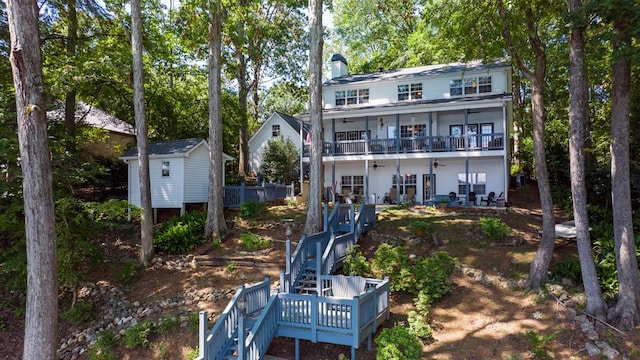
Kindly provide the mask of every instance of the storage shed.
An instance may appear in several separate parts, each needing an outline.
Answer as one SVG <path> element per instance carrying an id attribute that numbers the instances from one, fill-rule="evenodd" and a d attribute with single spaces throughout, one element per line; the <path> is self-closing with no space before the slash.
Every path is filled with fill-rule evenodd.
<path id="1" fill-rule="evenodd" d="M 153 210 L 156 215 L 158 209 L 179 209 L 183 215 L 188 205 L 197 205 L 206 204 L 208 200 L 209 162 L 209 146 L 205 140 L 198 138 L 154 142 L 148 143 L 149 159 L 150 185 Z M 128 201 L 136 206 L 141 206 L 138 164 L 137 157 L 137 147 L 133 147 L 119 158 L 128 164 Z M 223 163 L 232 160 L 231 156 L 223 153 Z M 224 166 L 222 175 L 224 184 L 225 175 Z"/>

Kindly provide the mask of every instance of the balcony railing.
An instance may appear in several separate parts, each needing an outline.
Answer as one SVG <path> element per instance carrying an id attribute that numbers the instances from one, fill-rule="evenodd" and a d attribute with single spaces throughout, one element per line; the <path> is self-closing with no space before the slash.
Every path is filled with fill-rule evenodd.
<path id="1" fill-rule="evenodd" d="M 495 133 L 493 134 L 465 135 L 461 136 L 440 136 L 384 139 L 356 140 L 352 140 L 329 142 L 323 142 L 323 156 L 337 156 L 379 154 L 420 153 L 437 152 L 468 151 L 502 150 L 504 148 L 503 133 Z M 309 143 L 305 143 L 303 156 L 310 156 L 310 147 Z"/>

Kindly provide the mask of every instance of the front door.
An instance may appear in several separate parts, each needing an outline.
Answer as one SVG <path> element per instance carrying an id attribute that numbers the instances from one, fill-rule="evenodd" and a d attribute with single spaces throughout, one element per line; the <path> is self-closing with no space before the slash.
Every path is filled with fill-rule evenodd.
<path id="1" fill-rule="evenodd" d="M 423 174 L 423 182 L 424 186 L 423 191 L 423 202 L 429 200 L 434 197 L 436 193 L 435 184 L 435 174 Z"/>

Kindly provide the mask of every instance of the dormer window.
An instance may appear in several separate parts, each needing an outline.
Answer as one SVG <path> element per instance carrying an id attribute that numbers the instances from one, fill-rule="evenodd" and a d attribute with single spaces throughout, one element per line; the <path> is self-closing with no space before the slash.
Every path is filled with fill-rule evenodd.
<path id="1" fill-rule="evenodd" d="M 273 137 L 277 137 L 280 136 L 280 125 L 278 124 L 274 125 L 272 125 L 272 135 Z"/>
<path id="2" fill-rule="evenodd" d="M 369 102 L 369 89 L 353 89 L 355 90 L 337 91 L 335 93 L 335 105 L 338 106 L 360 104 L 364 104 Z"/>
<path id="3" fill-rule="evenodd" d="M 417 100 L 422 99 L 422 83 L 416 83 L 412 84 L 404 84 L 398 85 L 398 101 L 409 100 Z"/>
<path id="4" fill-rule="evenodd" d="M 485 93 L 491 93 L 492 91 L 491 76 L 479 76 L 481 77 L 476 77 L 460 79 L 454 79 L 450 80 L 450 95 L 453 96 L 480 94 Z"/>

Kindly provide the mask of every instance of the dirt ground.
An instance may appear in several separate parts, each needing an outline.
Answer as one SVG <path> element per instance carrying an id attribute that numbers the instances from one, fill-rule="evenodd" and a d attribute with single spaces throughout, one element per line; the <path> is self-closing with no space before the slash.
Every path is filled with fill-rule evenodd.
<path id="1" fill-rule="evenodd" d="M 456 255 L 468 271 L 456 271 L 451 279 L 453 286 L 451 293 L 434 306 L 430 322 L 434 330 L 433 340 L 423 347 L 424 359 L 534 359 L 531 349 L 532 341 L 523 335 L 530 329 L 541 336 L 548 335 L 552 338 L 544 347 L 551 359 L 588 359 L 584 346 L 587 337 L 571 322 L 566 320 L 564 307 L 553 298 L 542 298 L 537 294 L 478 281 L 478 274 L 507 277 L 528 272 L 528 260 L 539 242 L 533 231 L 541 226 L 541 216 L 536 189 L 532 185 L 527 192 L 515 190 L 509 195 L 512 209 L 500 216 L 513 230 L 513 237 L 519 239 L 518 245 L 490 244 L 482 249 L 461 247 L 447 240 L 451 228 L 470 220 L 445 212 L 433 235 L 445 240 L 437 249 Z M 206 266 L 177 270 L 155 269 L 144 271 L 135 283 L 121 286 L 129 299 L 144 304 L 160 297 L 178 294 L 194 289 L 216 288 L 231 293 L 240 285 L 255 283 L 269 276 L 275 282 L 284 268 L 285 250 L 285 231 L 287 224 L 293 224 L 292 240 L 299 239 L 304 227 L 304 218 L 297 217 L 293 221 L 237 222 L 231 236 L 216 250 L 205 244 L 194 252 L 233 262 L 237 266 Z M 117 359 L 185 359 L 188 351 L 198 346 L 198 335 L 187 327 L 179 327 L 170 334 L 151 339 L 151 347 L 131 349 L 122 346 L 117 351 Z M 107 257 L 99 272 L 92 274 L 91 281 L 95 283 L 119 284 L 118 275 L 122 259 L 136 259 L 137 228 L 110 233 L 100 240 Z M 0 358 L 11 360 L 21 358 L 24 313 L 14 307 L 0 306 Z M 301 341 L 301 359 L 338 359 L 341 354 L 350 355 L 350 347 Z M 603 330 L 603 339 L 617 346 L 630 359 L 640 359 L 636 349 L 640 348 L 640 331 L 629 333 L 623 338 L 613 331 Z M 385 224 L 385 214 L 380 214 L 377 228 L 365 236 L 360 245 L 366 255 L 372 256 L 382 237 L 397 236 L 399 230 Z M 407 325 L 407 314 L 413 307 L 412 296 L 392 294 L 391 318 L 384 326 Z M 239 236 L 243 231 L 249 231 L 273 242 L 272 250 L 264 254 L 250 255 L 243 253 Z M 294 360 L 294 340 L 276 338 L 267 354 Z M 193 304 L 192 311 L 204 310 L 217 315 L 226 307 L 229 299 L 224 298 L 217 302 Z M 554 255 L 554 261 L 577 253 L 574 244 L 559 244 Z M 357 352 L 357 360 L 375 359 L 375 348 L 367 350 L 365 342 Z M 421 257 L 436 249 L 435 245 L 425 243 L 409 250 Z M 23 295 L 5 294 L 3 305 L 24 302 Z M 76 327 L 60 319 L 60 336 L 72 332 Z M 248 259 L 260 262 L 260 267 L 243 266 L 242 261 Z M 461 235 L 473 240 L 477 235 L 468 230 Z M 61 308 L 67 304 L 66 297 L 61 297 Z"/>

